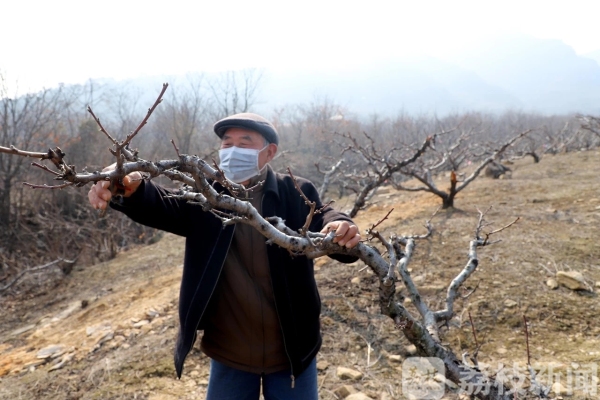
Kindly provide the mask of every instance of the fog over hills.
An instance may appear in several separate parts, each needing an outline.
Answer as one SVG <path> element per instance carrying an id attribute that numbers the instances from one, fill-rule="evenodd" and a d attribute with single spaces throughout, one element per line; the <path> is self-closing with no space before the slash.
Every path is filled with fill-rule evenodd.
<path id="1" fill-rule="evenodd" d="M 600 49 L 599 49 L 592 52 L 586 53 L 581 56 L 588 58 L 595 60 L 600 66 Z"/>
<path id="2" fill-rule="evenodd" d="M 401 110 L 413 113 L 434 113 L 443 114 L 456 111 L 475 110 L 497 112 L 509 109 L 547 113 L 568 113 L 573 112 L 600 113 L 600 65 L 589 58 L 577 55 L 572 48 L 557 40 L 538 39 L 524 35 L 499 38 L 445 60 L 428 57 L 396 58 L 376 63 L 364 64 L 359 68 L 335 72 L 314 72 L 297 75 L 281 73 L 270 73 L 264 86 L 263 97 L 269 105 L 310 101 L 311 97 L 325 95 L 354 111 L 363 114 L 373 113 L 392 114 Z"/>
<path id="3" fill-rule="evenodd" d="M 308 102 L 325 96 L 354 112 L 361 114 L 394 114 L 401 111 L 412 113 L 437 113 L 442 114 L 476 109 L 496 112 L 511 108 L 522 108 L 520 100 L 506 91 L 481 79 L 476 73 L 441 60 L 429 57 L 412 57 L 365 64 L 358 68 L 335 72 L 284 73 L 267 73 L 263 91 L 263 97 L 269 106 L 284 103 Z"/>
<path id="4" fill-rule="evenodd" d="M 581 113 L 600 114 L 600 64 L 593 57 L 600 59 L 600 50 L 581 57 L 569 46 L 558 40 L 539 39 L 527 35 L 507 36 L 487 42 L 444 60 L 426 56 L 398 57 L 391 55 L 381 60 L 366 61 L 358 54 L 342 68 L 328 69 L 319 65 L 319 60 L 315 60 L 313 70 L 265 70 L 254 110 L 269 115 L 275 107 L 323 101 L 325 98 L 356 114 L 367 116 L 374 113 L 391 116 L 400 112 L 443 115 L 449 113 L 476 110 L 490 112 L 502 112 L 508 110 L 532 111 L 546 114 Z M 170 81 L 173 92 L 186 81 L 184 77 L 143 77 L 127 85 L 140 88 L 142 93 L 141 104 L 151 102 L 163 81 Z M 124 82 L 114 82 L 117 88 Z M 215 75 L 207 74 L 208 79 Z"/>
<path id="5" fill-rule="evenodd" d="M 512 94 L 521 100 L 525 110 L 534 110 L 546 113 L 581 112 L 598 112 L 600 108 L 600 65 L 594 61 L 576 54 L 572 48 L 558 40 L 538 39 L 529 36 L 522 35 L 499 38 L 462 54 L 453 61 L 462 68 L 472 70 L 488 83 L 493 84 Z"/>

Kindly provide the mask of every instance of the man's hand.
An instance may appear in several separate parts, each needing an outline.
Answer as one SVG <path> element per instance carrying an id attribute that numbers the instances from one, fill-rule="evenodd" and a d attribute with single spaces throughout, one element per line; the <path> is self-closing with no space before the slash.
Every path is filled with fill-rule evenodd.
<path id="1" fill-rule="evenodd" d="M 88 193 L 88 200 L 93 208 L 102 210 L 106 209 L 107 205 L 113 195 L 109 189 L 110 183 L 109 181 L 101 181 L 94 184 Z M 122 181 L 124 188 L 124 197 L 129 197 L 135 192 L 141 183 L 142 177 L 141 173 L 137 172 L 132 172 L 132 173 L 124 177 Z M 103 172 L 112 170 L 115 168 L 115 164 L 103 169 Z"/>
<path id="2" fill-rule="evenodd" d="M 321 233 L 326 234 L 330 232 L 335 230 L 336 233 L 333 242 L 345 247 L 349 248 L 353 248 L 360 242 L 361 238 L 358 227 L 357 226 L 346 221 L 332 221 L 326 225 L 321 231 Z"/>

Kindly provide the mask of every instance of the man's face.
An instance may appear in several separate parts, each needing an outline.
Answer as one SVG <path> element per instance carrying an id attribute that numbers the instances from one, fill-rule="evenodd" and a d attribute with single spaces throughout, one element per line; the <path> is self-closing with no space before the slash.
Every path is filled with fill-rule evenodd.
<path id="1" fill-rule="evenodd" d="M 262 150 L 265 146 L 265 140 L 263 136 L 256 132 L 240 128 L 229 128 L 222 137 L 221 148 L 222 149 L 234 146 L 234 147 Z M 269 162 L 273 159 L 277 151 L 277 144 L 270 143 L 267 147 L 259 153 L 259 168 L 261 169 Z"/>

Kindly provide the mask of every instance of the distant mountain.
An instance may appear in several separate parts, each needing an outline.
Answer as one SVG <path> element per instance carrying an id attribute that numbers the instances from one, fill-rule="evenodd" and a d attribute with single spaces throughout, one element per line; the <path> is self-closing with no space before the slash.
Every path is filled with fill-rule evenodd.
<path id="1" fill-rule="evenodd" d="M 435 113 L 442 114 L 476 109 L 494 112 L 510 108 L 520 108 L 521 104 L 518 98 L 499 88 L 484 81 L 475 73 L 431 57 L 415 57 L 364 64 L 356 68 L 349 67 L 342 71 L 282 72 L 269 72 L 262 91 L 265 109 L 277 104 L 310 102 L 316 98 L 325 96 L 357 113 L 364 115 L 375 113 L 391 115 L 402 111 L 412 113 Z"/>
<path id="2" fill-rule="evenodd" d="M 600 61 L 600 51 L 579 57 L 571 47 L 558 40 L 539 39 L 524 35 L 512 35 L 489 41 L 444 61 L 429 57 L 418 57 L 386 60 L 334 72 L 273 73 L 264 88 L 265 106 L 283 103 L 308 102 L 316 95 L 327 95 L 335 101 L 361 114 L 377 113 L 390 115 L 402 111 L 413 113 L 445 113 L 469 110 L 476 110 L 497 112 L 509 109 L 547 113 L 600 113 L 600 65 L 590 58 L 597 57 Z"/>
<path id="3" fill-rule="evenodd" d="M 345 68 L 328 69 L 319 66 L 319 60 L 314 61 L 315 67 L 311 70 L 265 70 L 255 111 L 270 114 L 274 108 L 292 104 L 305 104 L 326 98 L 361 116 L 367 116 L 373 113 L 390 116 L 400 112 L 443 115 L 448 113 L 470 111 L 502 112 L 508 110 L 516 110 L 563 114 L 574 112 L 600 114 L 600 64 L 591 58 L 600 59 L 600 50 L 583 56 L 577 55 L 572 48 L 560 41 L 543 39 L 522 35 L 502 37 L 485 43 L 446 60 L 423 56 L 415 57 L 400 57 L 366 61 L 357 53 L 355 63 L 349 62 Z M 145 108 L 154 100 L 162 82 L 167 81 L 174 87 L 167 94 L 167 98 L 178 87 L 189 86 L 188 77 L 182 76 L 145 77 L 126 81 L 101 81 L 108 93 L 113 93 L 116 101 L 118 93 L 125 92 Z M 205 76 L 208 80 L 216 75 L 212 73 Z"/>
<path id="4" fill-rule="evenodd" d="M 454 60 L 461 67 L 475 72 L 490 84 L 495 85 L 520 99 L 526 111 L 533 110 L 548 113 L 562 113 L 573 112 L 596 113 L 600 112 L 600 65 L 589 58 L 578 56 L 571 47 L 558 40 L 539 39 L 529 36 L 522 35 L 518 36 L 507 36 L 488 42 L 461 55 Z"/>

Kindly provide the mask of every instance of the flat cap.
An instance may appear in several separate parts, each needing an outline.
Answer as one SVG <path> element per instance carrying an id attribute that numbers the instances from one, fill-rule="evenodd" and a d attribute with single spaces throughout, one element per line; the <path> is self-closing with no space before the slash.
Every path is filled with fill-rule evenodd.
<path id="1" fill-rule="evenodd" d="M 263 117 L 253 113 L 238 113 L 220 120 L 214 124 L 214 131 L 221 139 L 228 128 L 242 128 L 254 131 L 260 134 L 271 143 L 278 144 L 279 140 L 278 134 L 275 128 L 268 120 Z"/>

